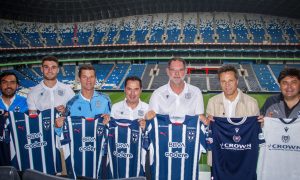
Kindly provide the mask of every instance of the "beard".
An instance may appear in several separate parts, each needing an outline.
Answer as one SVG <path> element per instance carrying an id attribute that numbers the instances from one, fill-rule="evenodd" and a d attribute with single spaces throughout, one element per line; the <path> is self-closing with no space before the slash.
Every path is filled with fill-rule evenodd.
<path id="1" fill-rule="evenodd" d="M 11 88 L 7 88 L 2 91 L 2 96 L 7 98 L 11 98 L 15 95 L 15 91 Z"/>

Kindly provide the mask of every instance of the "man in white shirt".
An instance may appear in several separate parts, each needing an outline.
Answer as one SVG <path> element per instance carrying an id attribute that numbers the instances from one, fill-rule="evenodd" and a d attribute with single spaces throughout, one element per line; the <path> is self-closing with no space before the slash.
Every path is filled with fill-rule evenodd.
<path id="1" fill-rule="evenodd" d="M 30 112 L 34 112 L 38 110 L 41 111 L 48 109 L 52 109 L 56 108 L 59 112 L 63 113 L 65 110 L 66 103 L 75 95 L 71 87 L 62 83 L 57 80 L 57 76 L 59 72 L 59 66 L 58 59 L 53 56 L 47 56 L 42 59 L 42 63 L 41 70 L 43 74 L 43 80 L 36 86 L 32 88 L 28 95 L 27 100 L 28 108 Z"/>
<path id="2" fill-rule="evenodd" d="M 162 86 L 154 91 L 150 99 L 149 106 L 149 114 L 154 112 L 160 114 L 167 114 L 171 117 L 175 117 L 181 118 L 187 115 L 199 115 L 201 120 L 205 121 L 204 112 L 203 96 L 199 88 L 189 84 L 184 81 L 186 73 L 186 64 L 185 60 L 181 58 L 176 57 L 169 60 L 168 65 L 166 69 L 167 74 L 169 78 L 169 82 L 165 85 Z"/>
<path id="3" fill-rule="evenodd" d="M 124 100 L 114 104 L 112 107 L 111 113 L 111 117 L 115 118 L 116 119 L 127 119 L 131 120 L 140 119 L 140 123 L 141 127 L 145 128 L 145 123 L 144 118 L 145 114 L 148 110 L 148 104 L 140 100 L 140 96 L 142 92 L 142 82 L 140 78 L 135 76 L 130 76 L 125 79 L 125 87 L 124 91 L 126 96 Z"/>

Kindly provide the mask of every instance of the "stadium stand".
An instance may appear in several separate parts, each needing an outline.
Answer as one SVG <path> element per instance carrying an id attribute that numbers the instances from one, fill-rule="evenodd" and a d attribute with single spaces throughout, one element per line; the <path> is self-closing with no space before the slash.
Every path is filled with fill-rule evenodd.
<path id="1" fill-rule="evenodd" d="M 130 64 L 126 63 L 127 64 L 116 64 L 113 70 L 109 76 L 106 82 L 105 83 L 102 87 L 102 89 L 115 89 L 117 88 L 124 77 L 124 76 L 127 72 L 129 68 Z"/>
<path id="2" fill-rule="evenodd" d="M 262 64 L 252 64 L 254 72 L 255 72 L 263 91 L 279 91 L 279 87 L 275 80 L 276 78 L 273 73 L 273 76 L 267 66 L 268 65 Z"/>

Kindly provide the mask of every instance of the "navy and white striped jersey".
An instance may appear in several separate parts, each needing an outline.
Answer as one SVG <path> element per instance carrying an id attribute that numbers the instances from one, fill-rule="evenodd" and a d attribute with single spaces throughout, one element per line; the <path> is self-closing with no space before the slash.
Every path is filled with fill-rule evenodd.
<path id="1" fill-rule="evenodd" d="M 112 118 L 109 123 L 109 127 L 107 140 L 108 144 L 108 158 L 109 174 L 109 178 L 115 178 L 113 179 L 121 178 L 125 178 L 143 176 L 144 174 L 143 168 L 141 164 L 142 157 L 146 152 L 142 148 L 142 131 L 139 125 L 138 120 L 116 119 Z"/>
<path id="2" fill-rule="evenodd" d="M 198 179 L 199 173 L 199 162 L 201 154 L 206 151 L 205 139 L 206 141 L 205 129 L 206 129 L 202 123 L 198 118 L 198 116 L 186 116 L 178 122 L 170 119 L 168 115 L 158 115 L 152 120 L 147 122 L 147 131 L 142 145 L 150 151 L 150 162 L 152 179 L 171 180 L 179 179 L 184 180 Z"/>
<path id="3" fill-rule="evenodd" d="M 16 112 L 9 112 L 9 116 L 7 124 L 7 132 L 6 132 L 8 140 L 10 140 L 11 156 L 12 165 L 21 171 L 28 169 L 33 169 L 49 174 L 55 174 L 61 171 L 61 164 L 60 153 L 57 144 L 57 138 L 54 131 L 54 114 L 51 114 L 51 110 L 46 110 L 39 113 L 37 117 L 30 118 L 27 114 Z"/>
<path id="4" fill-rule="evenodd" d="M 214 180 L 255 180 L 257 179 L 256 169 L 258 160 L 259 144 L 264 143 L 263 137 L 260 125 L 257 120 L 257 116 L 251 116 L 253 117 L 234 118 L 214 117 L 214 121 L 210 125 L 210 138 L 212 154 L 212 176 Z"/>
<path id="5" fill-rule="evenodd" d="M 63 149 L 67 170 L 68 175 L 71 177 L 81 177 L 79 176 L 94 178 L 101 178 L 101 168 L 103 152 L 103 148 L 105 143 L 106 129 L 105 125 L 103 123 L 103 117 L 97 115 L 94 119 L 86 119 L 82 117 L 74 116 L 68 116 L 63 126 L 63 132 L 61 136 L 61 144 Z"/>
<path id="6" fill-rule="evenodd" d="M 300 118 L 287 119 L 285 118 L 275 118 L 265 117 L 263 130 L 266 143 L 260 150 L 258 174 L 258 180 L 280 180 L 284 179 L 293 180 L 298 180 L 300 176 L 300 168 L 299 164 L 300 160 L 300 132 L 299 134 L 300 126 Z"/>

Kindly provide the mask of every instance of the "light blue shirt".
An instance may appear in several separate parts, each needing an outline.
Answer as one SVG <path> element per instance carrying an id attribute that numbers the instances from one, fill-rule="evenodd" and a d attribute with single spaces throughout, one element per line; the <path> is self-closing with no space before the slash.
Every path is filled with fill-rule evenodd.
<path id="1" fill-rule="evenodd" d="M 1 95 L 0 108 L 1 109 L 8 111 L 19 112 L 25 113 L 24 112 L 28 111 L 28 107 L 27 105 L 26 98 L 22 96 L 16 94 L 12 99 L 13 100 L 9 107 L 6 106 L 8 105 L 5 105 L 3 101 L 2 97 Z"/>

